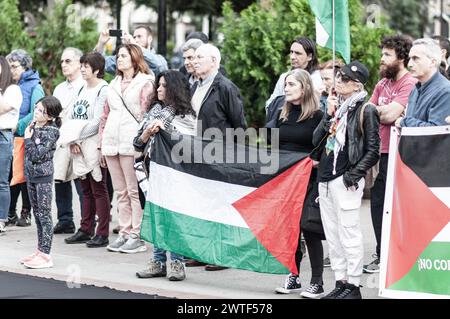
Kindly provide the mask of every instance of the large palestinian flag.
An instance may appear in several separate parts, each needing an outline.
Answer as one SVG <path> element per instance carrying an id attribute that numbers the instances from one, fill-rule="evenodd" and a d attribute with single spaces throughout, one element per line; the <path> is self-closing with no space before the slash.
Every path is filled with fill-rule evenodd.
<path id="1" fill-rule="evenodd" d="M 175 138 L 165 131 L 156 136 L 150 163 L 150 184 L 141 232 L 142 238 L 152 243 L 157 247 L 208 263 L 218 265 L 260 272 L 281 274 L 291 272 L 297 273 L 295 262 L 295 253 L 298 241 L 300 216 L 313 162 L 304 153 L 274 151 L 269 154 L 275 170 L 267 174 L 263 171 L 269 167 L 268 157 L 255 147 L 231 143 L 226 145 L 220 140 L 203 140 L 197 137 L 182 135 Z M 182 155 L 182 162 L 178 155 Z"/>
<path id="2" fill-rule="evenodd" d="M 380 295 L 388 297 L 412 298 L 419 297 L 450 297 L 450 126 L 448 127 L 416 128 L 404 128 L 399 142 L 395 140 L 395 134 L 391 134 L 393 137 L 389 164 L 388 181 L 386 192 L 385 214 L 383 223 L 381 285 Z"/>

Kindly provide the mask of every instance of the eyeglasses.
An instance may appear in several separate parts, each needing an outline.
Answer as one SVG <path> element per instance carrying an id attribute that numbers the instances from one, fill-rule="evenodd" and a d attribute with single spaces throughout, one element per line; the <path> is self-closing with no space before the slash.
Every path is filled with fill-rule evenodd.
<path id="1" fill-rule="evenodd" d="M 344 83 L 347 83 L 351 81 L 358 82 L 354 80 L 348 76 L 344 74 L 340 71 L 337 71 L 336 74 L 336 80 L 338 80 Z"/>
<path id="2" fill-rule="evenodd" d="M 64 59 L 66 60 L 61 60 L 61 64 L 66 63 L 66 64 L 70 64 L 74 61 L 70 59 Z"/>
<path id="3" fill-rule="evenodd" d="M 19 68 L 20 67 L 22 66 L 19 64 L 13 64 L 15 65 L 11 64 L 10 67 L 11 70 L 14 70 Z"/>

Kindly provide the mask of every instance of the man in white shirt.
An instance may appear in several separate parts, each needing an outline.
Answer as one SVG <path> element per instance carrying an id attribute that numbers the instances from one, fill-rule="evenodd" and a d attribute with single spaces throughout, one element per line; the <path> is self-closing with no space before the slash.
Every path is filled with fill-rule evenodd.
<path id="1" fill-rule="evenodd" d="M 63 123 L 72 108 L 73 104 L 77 99 L 78 95 L 85 83 L 81 75 L 80 58 L 83 54 L 78 48 L 66 48 L 61 57 L 61 64 L 62 72 L 66 79 L 55 88 L 53 95 L 60 100 L 63 109 L 61 116 Z M 75 233 L 75 226 L 73 220 L 72 197 L 72 191 L 71 180 L 65 180 L 60 182 L 55 182 L 55 197 L 57 208 L 58 222 L 54 228 L 54 234 Z M 61 161 L 66 161 L 69 155 L 69 150 L 66 148 L 58 148 L 54 160 L 56 168 Z M 74 180 L 78 195 L 81 199 L 81 188 L 78 180 Z M 81 200 L 80 201 L 80 209 L 81 207 Z"/>

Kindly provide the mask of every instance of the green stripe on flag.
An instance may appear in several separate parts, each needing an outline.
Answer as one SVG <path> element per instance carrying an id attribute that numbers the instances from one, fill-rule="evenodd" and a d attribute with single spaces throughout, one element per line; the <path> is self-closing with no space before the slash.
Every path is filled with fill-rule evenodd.
<path id="1" fill-rule="evenodd" d="M 290 272 L 258 242 L 250 229 L 228 225 L 196 218 L 168 210 L 152 203 L 146 202 L 141 230 L 141 238 L 154 244 L 154 246 L 160 248 L 207 263 L 259 272 L 278 274 L 286 274 Z"/>
<path id="2" fill-rule="evenodd" d="M 416 262 L 411 270 L 400 280 L 387 288 L 390 290 L 396 290 L 428 293 L 442 295 L 450 295 L 450 242 L 431 242 Z"/>

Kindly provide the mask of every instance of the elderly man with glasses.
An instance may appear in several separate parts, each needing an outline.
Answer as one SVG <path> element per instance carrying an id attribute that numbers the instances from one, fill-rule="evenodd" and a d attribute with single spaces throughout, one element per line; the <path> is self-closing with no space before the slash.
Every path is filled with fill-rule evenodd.
<path id="1" fill-rule="evenodd" d="M 379 134 L 379 126 L 380 120 L 377 109 L 371 104 L 364 105 L 367 93 L 364 89 L 364 84 L 369 80 L 369 73 L 366 67 L 358 61 L 353 61 L 337 72 L 335 90 L 331 89 L 327 102 L 327 110 L 321 122 L 314 132 L 313 143 L 322 152 L 318 171 L 319 189 L 319 199 L 322 221 L 329 248 L 331 267 L 335 274 L 336 286 L 324 299 L 362 299 L 359 286 L 363 268 L 363 259 L 364 255 L 363 242 L 359 217 L 366 172 L 377 163 L 379 156 L 380 139 Z"/>
<path id="2" fill-rule="evenodd" d="M 58 222 L 54 228 L 54 234 L 66 234 L 75 232 L 75 225 L 73 221 L 72 196 L 72 189 L 71 180 L 74 178 L 68 173 L 68 169 L 70 160 L 70 153 L 68 148 L 58 147 L 54 155 L 55 171 L 55 196 L 57 211 Z M 60 116 L 63 122 L 67 119 L 67 114 L 71 109 L 85 83 L 81 75 L 81 70 L 80 59 L 83 54 L 82 51 L 76 48 L 69 47 L 63 50 L 60 62 L 62 72 L 66 80 L 58 84 L 54 90 L 53 94 L 61 103 L 63 110 Z M 75 179 L 74 181 L 78 195 L 81 197 L 81 186 L 79 180 Z"/>
<path id="3" fill-rule="evenodd" d="M 36 102 L 45 96 L 44 91 L 41 85 L 41 81 L 38 72 L 32 69 L 32 58 L 26 51 L 19 49 L 11 52 L 6 58 L 10 66 L 13 79 L 19 86 L 21 90 L 23 98 L 20 109 L 19 118 L 15 132 L 15 137 L 23 137 L 25 130 L 29 125 L 33 118 L 34 106 Z M 31 226 L 31 205 L 28 196 L 26 182 L 15 185 L 11 187 L 11 201 L 8 216 L 8 225 L 15 224 L 22 227 Z M 16 209 L 17 199 L 22 192 L 22 210 L 19 218 L 17 218 Z"/>

